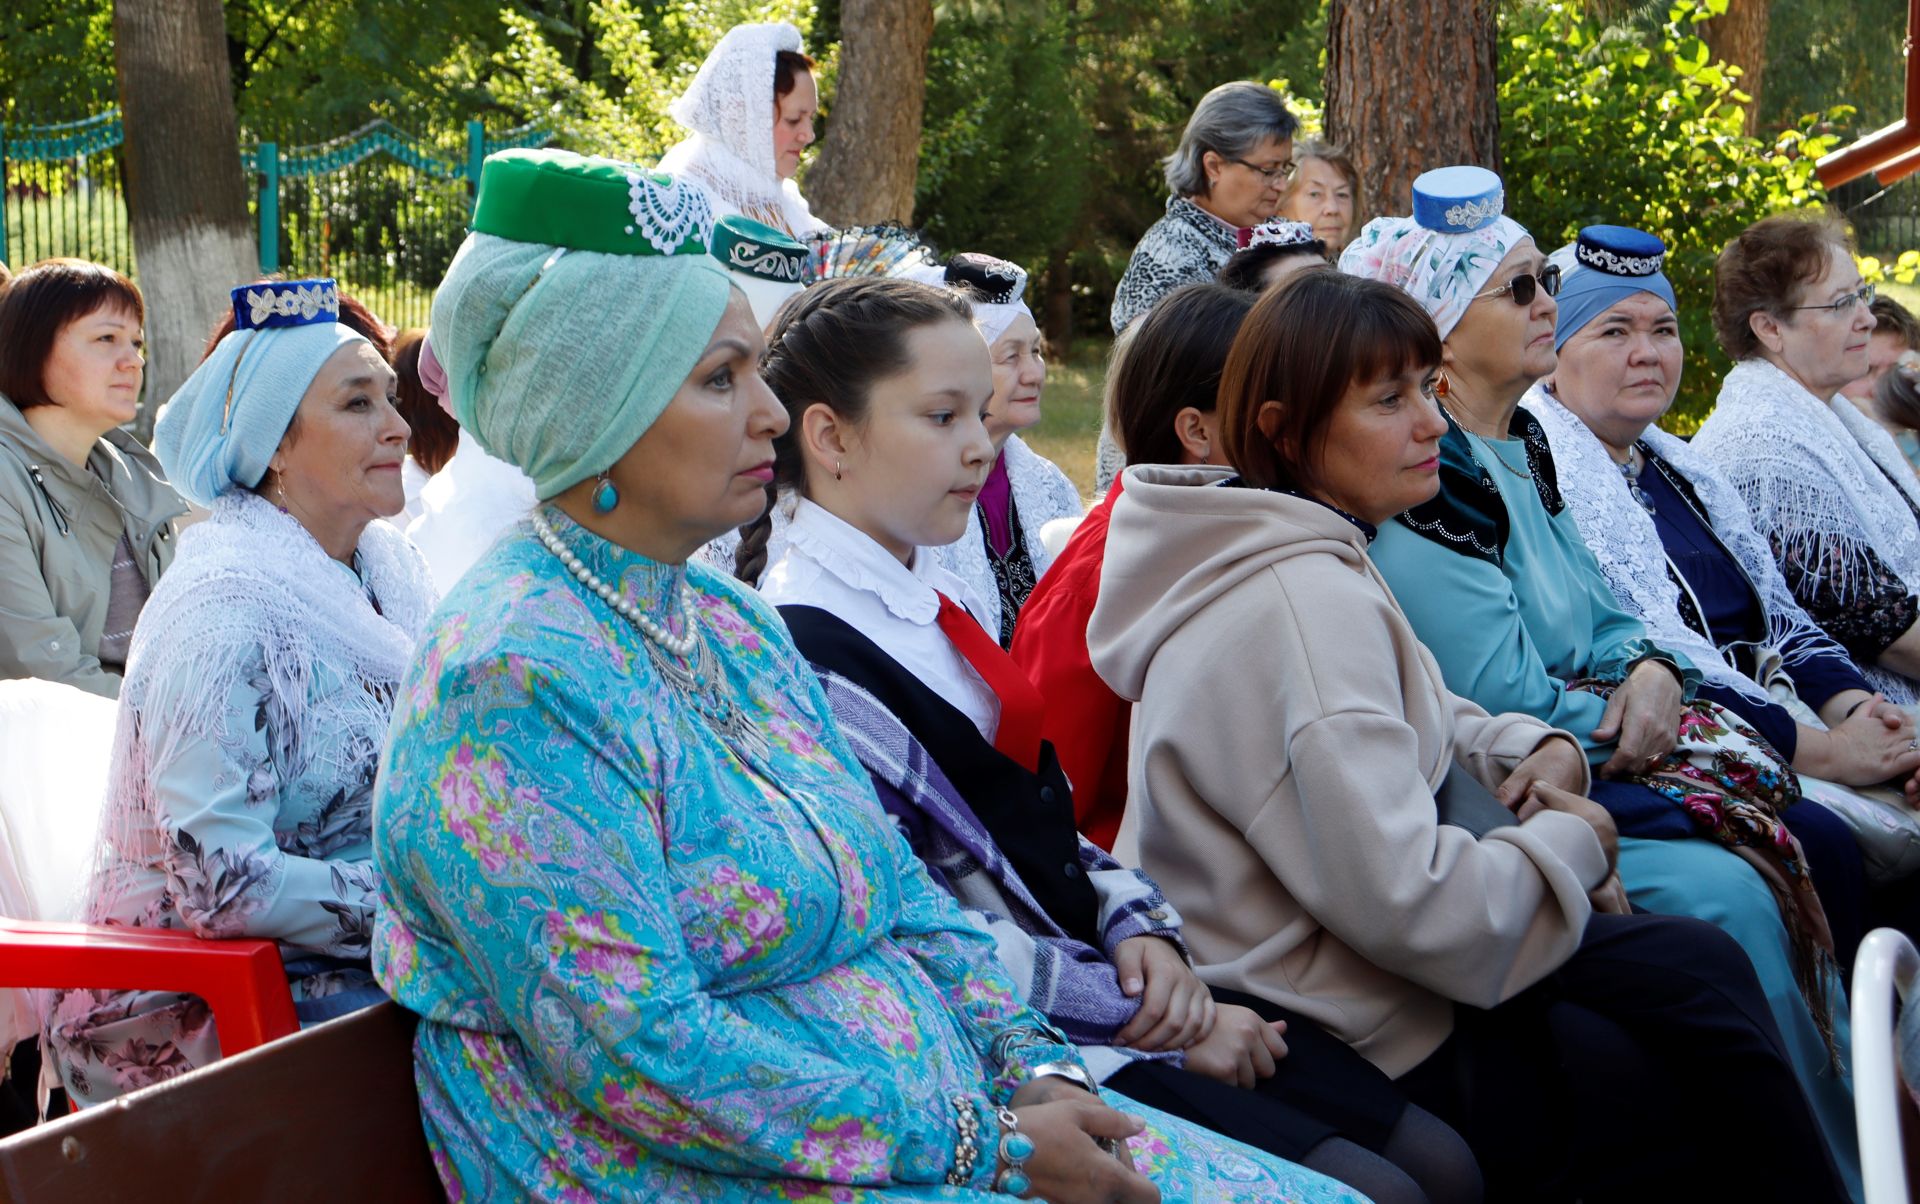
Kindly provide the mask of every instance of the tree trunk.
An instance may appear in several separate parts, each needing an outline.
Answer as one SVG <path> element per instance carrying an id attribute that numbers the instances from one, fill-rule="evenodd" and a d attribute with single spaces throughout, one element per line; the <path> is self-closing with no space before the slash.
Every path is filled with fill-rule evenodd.
<path id="1" fill-rule="evenodd" d="M 1361 177 L 1365 217 L 1409 212 L 1412 180 L 1424 170 L 1466 162 L 1499 171 L 1496 0 L 1332 0 L 1329 15 L 1325 95 L 1330 137 L 1348 148 Z"/>
<path id="2" fill-rule="evenodd" d="M 841 43 L 839 80 L 822 149 L 805 182 L 811 209 L 826 222 L 841 226 L 887 221 L 912 222 L 924 101 L 927 54 L 935 22 L 931 0 L 845 0 L 841 7 Z"/>
<path id="3" fill-rule="evenodd" d="M 1704 23 L 1700 30 L 1713 60 L 1722 60 L 1740 66 L 1744 72 L 1738 82 L 1738 88 L 1752 98 L 1745 110 L 1746 130 L 1750 135 L 1756 131 L 1761 101 L 1761 91 L 1770 17 L 1769 0 L 1729 0 L 1727 12 Z"/>
<path id="4" fill-rule="evenodd" d="M 124 155 L 129 218 L 140 283 L 146 302 L 149 365 L 137 434 L 149 438 L 154 412 L 192 372 L 208 334 L 229 303 L 229 289 L 258 275 L 258 256 L 247 205 L 247 183 L 239 158 L 237 119 L 231 87 L 221 0 L 115 0 L 113 18 L 117 81 L 125 134 Z"/>

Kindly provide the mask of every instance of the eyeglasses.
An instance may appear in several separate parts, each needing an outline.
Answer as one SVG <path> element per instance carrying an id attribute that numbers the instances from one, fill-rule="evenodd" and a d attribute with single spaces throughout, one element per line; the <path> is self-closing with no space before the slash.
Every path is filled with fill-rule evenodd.
<path id="1" fill-rule="evenodd" d="M 1866 283 L 1856 290 L 1833 302 L 1825 304 L 1787 307 L 1791 310 L 1799 311 L 1812 310 L 1828 311 L 1838 314 L 1851 314 L 1856 307 L 1870 306 L 1877 294 L 1874 284 Z"/>
<path id="2" fill-rule="evenodd" d="M 1281 164 L 1273 168 L 1263 168 L 1243 159 L 1232 156 L 1223 156 L 1227 162 L 1242 166 L 1259 175 L 1266 184 L 1283 183 L 1292 177 L 1296 169 L 1296 164 L 1290 161 Z"/>
<path id="3" fill-rule="evenodd" d="M 1471 300 L 1477 300 L 1506 294 L 1516 306 L 1524 307 L 1532 304 L 1538 291 L 1543 290 L 1549 296 L 1556 296 L 1560 287 L 1562 275 L 1560 265 L 1550 264 L 1537 274 L 1529 273 L 1517 275 L 1501 286 L 1476 295 Z"/>

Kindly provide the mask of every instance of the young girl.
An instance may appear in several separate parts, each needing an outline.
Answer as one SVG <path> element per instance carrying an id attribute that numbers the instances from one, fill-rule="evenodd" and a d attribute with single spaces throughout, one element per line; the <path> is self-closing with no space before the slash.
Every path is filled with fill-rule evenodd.
<path id="1" fill-rule="evenodd" d="M 822 681 L 836 717 L 889 810 L 935 876 L 998 942 L 1002 959 L 1028 988 L 1030 1001 L 1079 1045 L 1093 1074 L 1124 1095 L 1353 1183 L 1378 1201 L 1477 1198 L 1477 1174 L 1457 1137 L 1405 1101 L 1357 1056 L 1306 1025 L 1280 1040 L 1286 1026 L 1243 1006 L 1215 1002 L 1187 965 L 1179 920 L 1152 882 L 1077 837 L 1068 782 L 1041 730 L 1043 704 L 1032 684 L 980 623 L 979 595 L 928 552 L 961 537 L 994 453 L 984 414 L 994 387 L 986 348 L 959 297 L 910 282 L 868 279 L 820 284 L 782 311 L 762 370 L 790 415 L 790 430 L 776 442 L 775 483 L 797 497 L 783 550 L 761 583 Z M 1195 1155 L 1216 1139 L 1195 1131 L 1184 1148 Z M 769 520 L 744 536 L 750 546 Z"/>

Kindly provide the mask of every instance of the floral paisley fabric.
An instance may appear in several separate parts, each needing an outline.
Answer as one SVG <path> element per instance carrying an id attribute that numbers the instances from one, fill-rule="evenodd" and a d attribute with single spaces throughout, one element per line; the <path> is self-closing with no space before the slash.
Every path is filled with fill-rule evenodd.
<path id="1" fill-rule="evenodd" d="M 1005 1099 L 1033 1062 L 1077 1056 L 1018 1003 L 990 942 L 929 879 L 889 821 L 780 621 L 756 596 L 703 564 L 660 566 L 595 538 L 548 509 L 549 521 L 591 571 L 664 624 L 681 589 L 693 596 L 706 669 L 675 686 L 675 666 L 568 573 L 522 525 L 464 577 L 438 613 L 400 696 L 375 806 L 376 859 L 387 877 L 374 939 L 376 973 L 395 998 L 421 1016 L 415 1071 L 429 1140 L 451 1200 L 738 1201 L 985 1200 L 992 1159 L 983 1157 L 968 1187 L 945 1186 L 956 1146 L 953 1095 L 979 1110 Z M 1340 1185 L 1151 1112 L 1134 1157 L 1172 1200 L 1352 1200 Z M 1030 1041 L 994 1043 L 1025 1028 Z"/>

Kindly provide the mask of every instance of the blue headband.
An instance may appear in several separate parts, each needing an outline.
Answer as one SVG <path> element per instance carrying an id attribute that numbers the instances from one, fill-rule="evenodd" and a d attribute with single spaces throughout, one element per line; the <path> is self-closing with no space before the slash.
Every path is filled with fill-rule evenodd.
<path id="1" fill-rule="evenodd" d="M 255 284 L 232 290 L 236 329 L 225 336 L 170 400 L 155 427 L 153 448 L 175 488 L 203 507 L 235 487 L 254 488 L 263 477 L 308 387 L 334 351 L 366 338 L 338 321 L 338 294 L 332 279 Z"/>
<path id="2" fill-rule="evenodd" d="M 1563 282 L 1557 298 L 1558 310 L 1555 338 L 1556 352 L 1579 330 L 1621 301 L 1642 291 L 1663 299 L 1671 311 L 1678 312 L 1674 289 L 1663 272 L 1666 246 L 1658 237 L 1639 230 L 1622 226 L 1596 225 L 1582 228 L 1575 243 L 1555 253 L 1553 260 L 1562 262 Z"/>

